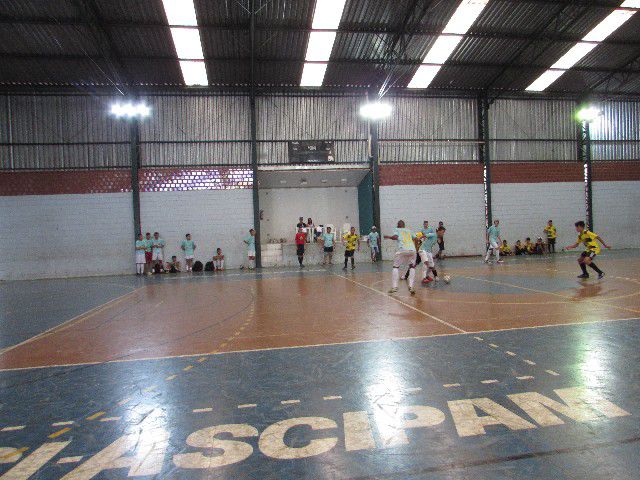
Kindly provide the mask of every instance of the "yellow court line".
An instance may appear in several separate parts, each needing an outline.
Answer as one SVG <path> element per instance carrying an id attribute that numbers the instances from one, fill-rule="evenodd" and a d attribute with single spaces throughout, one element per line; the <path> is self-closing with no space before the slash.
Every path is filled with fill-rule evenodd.
<path id="1" fill-rule="evenodd" d="M 549 295 L 574 301 L 577 300 L 572 297 L 560 294 L 553 292 L 545 291 L 517 285 L 505 282 L 501 282 L 492 280 L 483 279 L 475 277 L 467 276 L 460 276 L 460 277 L 483 282 L 491 283 L 504 286 L 507 286 L 537 293 Z M 604 306 L 618 309 L 628 311 L 634 313 L 640 313 L 640 310 L 636 310 L 624 307 L 613 305 L 607 304 L 596 300 L 584 299 L 583 302 L 591 303 L 600 306 Z"/>
<path id="2" fill-rule="evenodd" d="M 53 439 L 58 437 L 71 430 L 71 427 L 67 427 L 49 435 L 48 436 L 49 439 Z"/>
<path id="3" fill-rule="evenodd" d="M 382 291 L 374 288 L 362 283 L 356 281 L 345 276 L 334 273 L 334 275 L 344 279 L 362 287 L 382 295 L 386 298 L 393 300 L 402 305 L 419 313 L 424 316 L 428 317 L 461 333 L 468 333 L 468 332 L 458 327 L 443 320 L 402 301 L 401 300 Z"/>
<path id="4" fill-rule="evenodd" d="M 5 455 L 1 456 L 0 457 L 2 460 L 8 459 L 14 456 L 16 456 L 28 450 L 28 447 L 23 447 L 18 449 L 17 449 Z"/>
<path id="5" fill-rule="evenodd" d="M 80 314 L 66 321 L 17 344 L 6 348 L 0 351 L 0 356 L 14 349 L 44 337 L 58 332 L 70 327 L 77 322 L 85 321 L 106 308 L 113 306 L 127 298 L 135 293 L 143 287 L 139 287 L 131 291 L 113 299 L 105 303 Z"/>
<path id="6" fill-rule="evenodd" d="M 85 419 L 88 420 L 93 420 L 98 418 L 101 416 L 105 415 L 106 412 L 102 411 L 95 413 Z"/>

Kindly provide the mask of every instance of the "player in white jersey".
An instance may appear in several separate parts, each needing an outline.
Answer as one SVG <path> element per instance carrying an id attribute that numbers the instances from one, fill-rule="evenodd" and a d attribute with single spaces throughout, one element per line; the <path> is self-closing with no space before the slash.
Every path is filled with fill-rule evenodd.
<path id="1" fill-rule="evenodd" d="M 399 277 L 400 277 L 399 268 L 405 265 L 409 265 L 409 275 L 408 279 L 409 291 L 411 295 L 415 294 L 414 284 L 415 280 L 415 266 L 416 248 L 414 243 L 415 235 L 410 229 L 405 228 L 405 221 L 399 220 L 396 228 L 391 236 L 385 235 L 385 239 L 395 240 L 397 243 L 397 247 L 394 259 L 392 274 L 392 287 L 389 293 L 396 293 L 398 289 Z"/>

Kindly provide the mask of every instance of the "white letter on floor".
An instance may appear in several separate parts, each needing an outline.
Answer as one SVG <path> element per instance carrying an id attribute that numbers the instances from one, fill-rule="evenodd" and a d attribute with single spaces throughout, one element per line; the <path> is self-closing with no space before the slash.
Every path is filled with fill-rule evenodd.
<path id="1" fill-rule="evenodd" d="M 281 421 L 271 425 L 264 430 L 261 435 L 259 441 L 259 447 L 263 454 L 273 458 L 282 459 L 293 459 L 309 457 L 324 453 L 332 449 L 337 444 L 338 438 L 332 437 L 311 440 L 305 447 L 289 447 L 284 442 L 284 437 L 288 430 L 296 426 L 309 426 L 313 430 L 337 429 L 337 425 L 333 420 L 322 417 L 300 417 Z"/>
<path id="2" fill-rule="evenodd" d="M 530 416 L 533 420 L 541 426 L 548 426 L 564 424 L 563 420 L 550 411 L 552 410 L 576 421 L 583 422 L 598 420 L 603 416 L 608 418 L 626 416 L 630 414 L 593 391 L 586 388 L 577 387 L 553 390 L 565 403 L 561 403 L 536 392 L 528 392 L 508 395 L 508 397 Z"/>
<path id="3" fill-rule="evenodd" d="M 444 421 L 445 417 L 444 413 L 440 410 L 429 406 L 414 405 L 400 407 L 390 415 L 376 414 L 376 423 L 380 434 L 383 447 L 391 447 L 401 445 L 405 445 L 409 443 L 405 430 L 419 428 L 436 426 Z"/>
<path id="4" fill-rule="evenodd" d="M 219 467 L 243 461 L 253 453 L 253 448 L 250 444 L 241 441 L 216 439 L 216 435 L 223 433 L 231 434 L 233 438 L 257 437 L 259 433 L 255 427 L 247 424 L 229 424 L 209 427 L 194 432 L 187 437 L 186 443 L 193 447 L 207 449 L 218 449 L 223 451 L 220 455 L 208 456 L 200 452 L 177 454 L 173 456 L 173 461 L 176 466 L 189 469 L 203 469 Z"/>
<path id="5" fill-rule="evenodd" d="M 88 480 L 105 470 L 124 468 L 129 468 L 128 476 L 158 475 L 161 471 L 169 437 L 167 432 L 162 429 L 149 429 L 148 431 L 122 436 L 62 478 L 62 480 Z M 123 456 L 135 447 L 135 453 L 131 456 Z"/>
<path id="6" fill-rule="evenodd" d="M 23 480 L 27 479 L 36 472 L 70 443 L 70 441 L 65 442 L 55 442 L 45 443 L 5 473 L 0 479 L 5 480 Z"/>
<path id="7" fill-rule="evenodd" d="M 503 425 L 512 430 L 519 430 L 536 428 L 535 426 L 504 407 L 487 398 L 475 398 L 448 402 L 449 407 L 459 436 L 463 437 L 486 434 L 484 426 L 497 425 Z M 477 416 L 476 407 L 489 415 Z"/>
<path id="8" fill-rule="evenodd" d="M 345 447 L 347 451 L 351 451 L 373 449 L 376 447 L 372 432 L 372 430 L 367 411 L 358 411 L 356 412 L 346 412 L 343 414 Z"/>

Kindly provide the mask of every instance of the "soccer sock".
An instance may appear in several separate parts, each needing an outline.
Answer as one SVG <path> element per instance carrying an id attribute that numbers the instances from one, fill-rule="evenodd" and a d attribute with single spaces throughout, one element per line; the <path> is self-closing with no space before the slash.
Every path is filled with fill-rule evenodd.
<path id="1" fill-rule="evenodd" d="M 355 262 L 354 257 L 351 257 L 351 265 L 352 267 L 355 266 Z"/>
<path id="2" fill-rule="evenodd" d="M 397 267 L 393 267 L 392 274 L 392 286 L 395 290 L 396 289 L 398 288 L 399 278 L 399 268 Z"/>
<path id="3" fill-rule="evenodd" d="M 435 268 L 431 268 L 432 273 L 433 271 L 434 278 L 438 276 L 437 270 Z"/>
<path id="4" fill-rule="evenodd" d="M 495 249 L 494 248 L 494 253 L 496 257 L 496 260 L 499 261 L 500 261 L 500 252 L 499 248 Z"/>
<path id="5" fill-rule="evenodd" d="M 596 264 L 592 262 L 589 266 L 595 271 L 599 274 L 601 274 L 603 273 Z"/>
<path id="6" fill-rule="evenodd" d="M 588 275 L 587 269 L 585 264 L 584 263 L 580 263 L 581 271 L 582 269 L 583 274 Z"/>
<path id="7" fill-rule="evenodd" d="M 348 259 L 349 258 L 345 257 L 344 262 L 344 268 L 346 268 L 348 263 Z"/>
<path id="8" fill-rule="evenodd" d="M 298 256 L 298 260 L 300 265 L 302 265 L 303 261 L 303 257 L 302 256 Z"/>
<path id="9" fill-rule="evenodd" d="M 413 288 L 414 287 L 415 277 L 415 269 L 412 265 L 412 267 L 410 267 L 409 276 L 409 280 L 408 278 L 409 284 L 409 288 Z"/>
<path id="10" fill-rule="evenodd" d="M 423 263 L 423 271 L 422 278 L 425 279 L 427 278 L 429 269 L 427 265 Z"/>
<path id="11" fill-rule="evenodd" d="M 490 254 L 492 249 L 489 247 L 487 250 L 487 252 L 485 257 L 485 261 L 488 261 L 490 257 Z"/>

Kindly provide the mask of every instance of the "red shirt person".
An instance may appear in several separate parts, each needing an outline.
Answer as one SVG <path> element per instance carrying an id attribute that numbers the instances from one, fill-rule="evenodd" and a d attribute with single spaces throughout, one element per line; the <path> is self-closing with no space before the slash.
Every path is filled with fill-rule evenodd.
<path id="1" fill-rule="evenodd" d="M 300 269 L 304 267 L 303 262 L 304 252 L 306 240 L 306 234 L 303 227 L 299 227 L 297 232 L 295 236 L 295 244 L 296 242 L 298 260 L 300 265 Z"/>

